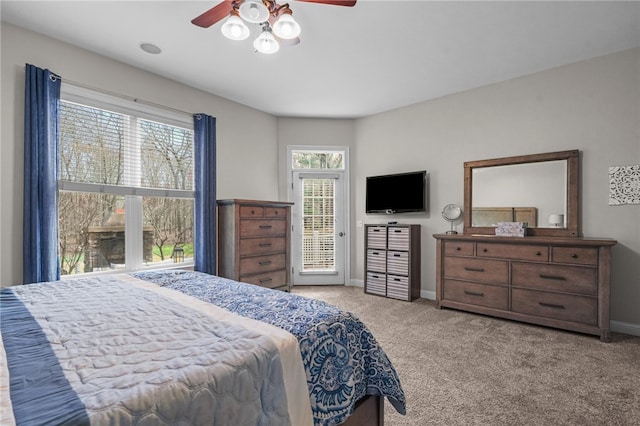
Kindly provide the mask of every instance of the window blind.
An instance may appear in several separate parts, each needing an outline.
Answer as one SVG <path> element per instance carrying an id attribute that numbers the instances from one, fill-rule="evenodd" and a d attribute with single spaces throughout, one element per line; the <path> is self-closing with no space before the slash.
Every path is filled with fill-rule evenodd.
<path id="1" fill-rule="evenodd" d="M 177 126 L 69 101 L 61 101 L 60 114 L 60 161 L 59 190 L 100 192 L 127 195 L 139 195 L 187 198 L 193 198 L 193 133 L 191 129 Z"/>

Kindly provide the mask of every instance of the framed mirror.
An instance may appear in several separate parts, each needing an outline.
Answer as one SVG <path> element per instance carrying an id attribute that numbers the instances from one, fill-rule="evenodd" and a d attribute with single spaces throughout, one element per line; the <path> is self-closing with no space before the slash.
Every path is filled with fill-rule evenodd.
<path id="1" fill-rule="evenodd" d="M 579 150 L 564 151 L 464 162 L 464 234 L 495 235 L 496 222 L 527 222 L 527 236 L 580 237 L 579 202 Z"/>

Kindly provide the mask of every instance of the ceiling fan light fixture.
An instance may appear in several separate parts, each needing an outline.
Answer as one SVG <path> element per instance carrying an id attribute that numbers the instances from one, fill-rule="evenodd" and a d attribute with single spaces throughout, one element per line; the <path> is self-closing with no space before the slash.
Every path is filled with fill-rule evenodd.
<path id="1" fill-rule="evenodd" d="M 229 39 L 234 40 L 244 40 L 250 36 L 250 30 L 244 23 L 242 19 L 238 16 L 237 12 L 233 11 L 229 17 L 222 26 L 221 29 L 222 34 Z"/>
<path id="2" fill-rule="evenodd" d="M 276 53 L 279 49 L 279 44 L 272 34 L 269 28 L 265 28 L 261 33 L 254 41 L 253 45 L 256 50 L 257 51 L 264 54 L 271 54 Z"/>
<path id="3" fill-rule="evenodd" d="M 265 6 L 261 0 L 245 0 L 239 7 L 239 13 L 241 18 L 248 22 L 253 23 L 261 23 L 266 21 L 269 19 L 270 13 L 266 6 Z"/>
<path id="4" fill-rule="evenodd" d="M 299 36 L 301 32 L 301 28 L 299 24 L 295 21 L 292 15 L 290 10 L 283 13 L 273 26 L 273 32 L 279 37 L 283 39 L 293 39 Z"/>

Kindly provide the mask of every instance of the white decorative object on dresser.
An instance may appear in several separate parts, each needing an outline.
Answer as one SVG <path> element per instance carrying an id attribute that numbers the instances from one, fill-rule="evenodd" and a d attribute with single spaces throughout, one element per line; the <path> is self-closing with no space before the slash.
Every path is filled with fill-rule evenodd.
<path id="1" fill-rule="evenodd" d="M 289 291 L 290 287 L 290 257 L 291 207 L 293 203 L 255 200 L 230 199 L 217 201 L 218 207 L 218 275 L 224 277 L 252 284 Z"/>
<path id="2" fill-rule="evenodd" d="M 614 240 L 582 238 L 579 201 L 580 152 L 575 150 L 464 162 L 464 235 L 434 235 L 437 241 L 436 278 L 436 306 L 452 308 L 584 333 L 599 335 L 602 341 L 608 341 L 610 332 L 610 284 L 612 247 L 618 243 Z M 496 211 L 512 205 L 530 205 L 527 225 L 521 225 L 516 236 L 506 236 L 490 223 L 478 223 L 474 218 L 474 212 L 482 212 L 488 209 Z M 551 224 L 538 222 L 540 210 L 554 213 L 542 217 L 554 216 Z"/>
<path id="3" fill-rule="evenodd" d="M 378 225 L 368 224 L 365 228 L 365 293 L 372 294 L 410 301 L 420 297 L 420 225 L 414 225 L 382 224 Z"/>

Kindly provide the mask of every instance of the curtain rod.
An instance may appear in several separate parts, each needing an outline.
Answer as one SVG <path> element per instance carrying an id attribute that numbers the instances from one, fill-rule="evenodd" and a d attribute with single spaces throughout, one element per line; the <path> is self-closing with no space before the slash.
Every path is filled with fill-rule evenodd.
<path id="1" fill-rule="evenodd" d="M 78 82 L 64 78 L 58 76 L 62 81 L 69 84 L 74 86 L 99 92 L 107 95 L 114 96 L 122 98 L 138 103 L 144 104 L 150 106 L 167 110 L 191 116 L 196 114 L 189 112 L 170 107 L 127 95 L 88 85 L 88 84 Z"/>

